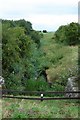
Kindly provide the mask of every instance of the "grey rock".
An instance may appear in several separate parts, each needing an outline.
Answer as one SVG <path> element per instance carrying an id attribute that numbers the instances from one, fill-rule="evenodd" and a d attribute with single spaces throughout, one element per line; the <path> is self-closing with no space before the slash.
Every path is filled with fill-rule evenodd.
<path id="1" fill-rule="evenodd" d="M 74 91 L 72 92 L 77 91 L 78 91 L 78 78 L 76 77 L 72 77 L 68 78 L 67 84 L 65 88 L 65 91 L 67 92 Z M 66 97 L 79 97 L 79 93 L 66 93 Z"/>
<path id="2" fill-rule="evenodd" d="M 4 79 L 1 75 L 0 77 L 0 85 L 3 85 L 4 83 Z"/>

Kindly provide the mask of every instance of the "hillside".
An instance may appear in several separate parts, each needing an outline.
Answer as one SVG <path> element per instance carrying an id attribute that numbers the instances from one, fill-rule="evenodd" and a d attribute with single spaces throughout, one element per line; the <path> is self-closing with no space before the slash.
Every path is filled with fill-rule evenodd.
<path id="1" fill-rule="evenodd" d="M 53 84 L 53 89 L 55 84 L 56 86 L 59 85 L 60 87 L 60 89 L 59 88 L 58 86 L 58 89 L 61 90 L 61 88 L 62 90 L 65 84 L 66 86 L 67 79 L 72 76 L 76 76 L 78 71 L 78 48 L 77 44 L 76 46 L 71 46 L 65 45 L 58 43 L 57 44 L 54 38 L 54 33 L 48 33 L 44 34 L 42 39 L 41 40 L 41 47 L 40 49 L 44 52 L 44 56 L 43 56 L 45 60 L 44 64 L 50 68 L 46 70 L 47 74 L 47 75 L 49 78 L 49 79 Z M 57 91 L 57 88 L 56 89 Z"/>

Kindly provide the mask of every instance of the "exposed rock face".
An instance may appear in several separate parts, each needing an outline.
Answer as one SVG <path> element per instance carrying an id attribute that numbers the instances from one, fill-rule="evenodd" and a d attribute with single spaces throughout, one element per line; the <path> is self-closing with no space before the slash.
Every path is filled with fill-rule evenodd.
<path id="1" fill-rule="evenodd" d="M 0 78 L 0 99 L 2 95 L 2 86 L 4 83 L 4 79 L 1 75 Z"/>
<path id="2" fill-rule="evenodd" d="M 0 85 L 3 85 L 4 83 L 4 79 L 1 75 L 0 77 Z"/>
<path id="3" fill-rule="evenodd" d="M 4 79 L 1 75 L 0 77 L 0 90 L 1 90 L 2 90 L 2 85 L 4 85 Z M 0 91 L 0 92 L 0 96 L 2 92 Z"/>
<path id="4" fill-rule="evenodd" d="M 78 91 L 78 78 L 76 77 L 72 77 L 68 78 L 68 81 L 66 86 L 65 91 L 69 92 L 70 91 Z M 66 93 L 66 97 L 78 97 L 79 95 L 79 93 Z"/>

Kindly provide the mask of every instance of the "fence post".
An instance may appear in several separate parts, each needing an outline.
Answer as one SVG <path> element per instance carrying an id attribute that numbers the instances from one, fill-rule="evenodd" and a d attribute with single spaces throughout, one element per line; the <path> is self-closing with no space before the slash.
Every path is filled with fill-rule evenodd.
<path id="1" fill-rule="evenodd" d="M 41 94 L 41 101 L 43 101 L 43 94 Z"/>

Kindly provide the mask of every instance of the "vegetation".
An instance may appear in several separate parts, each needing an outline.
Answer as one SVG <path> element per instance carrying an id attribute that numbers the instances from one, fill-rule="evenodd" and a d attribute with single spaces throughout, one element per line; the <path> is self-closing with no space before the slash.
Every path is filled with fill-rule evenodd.
<path id="1" fill-rule="evenodd" d="M 77 76 L 78 74 L 78 46 L 80 38 L 80 34 L 76 33 L 78 32 L 78 27 L 80 27 L 78 23 L 70 23 L 69 25 L 61 26 L 59 28 L 55 33 L 51 32 L 44 31 L 43 34 L 41 31 L 37 31 L 33 30 L 32 25 L 29 21 L 25 21 L 24 19 L 22 20 L 14 21 L 6 20 L 2 20 L 2 25 L 3 29 L 2 36 L 2 43 L 3 41 L 2 48 L 2 56 L 3 60 L 2 65 L 3 71 L 3 76 L 5 79 L 5 87 L 8 89 L 18 90 L 37 91 L 64 91 L 67 81 L 68 78 L 72 76 Z M 55 101 L 37 101 L 10 99 L 3 99 L 3 118 L 34 118 L 78 118 L 78 102 L 69 100 Z M 33 97 L 39 96 L 36 94 L 29 94 L 28 97 L 34 96 Z M 48 94 L 44 96 L 47 97 L 53 97 L 57 95 L 52 95 Z M 51 82 L 51 88 L 49 85 Z M 15 95 L 12 92 L 11 95 Z"/>
<path id="2" fill-rule="evenodd" d="M 69 117 L 69 119 L 72 118 L 70 119 L 76 118 L 77 120 L 78 116 L 78 106 L 79 104 L 74 101 L 68 100 L 69 101 L 65 100 L 60 101 L 62 100 L 57 101 L 59 100 L 47 101 L 42 101 L 44 102 L 39 101 L 27 100 L 28 101 L 24 100 L 10 99 L 6 99 L 4 100 L 3 98 L 3 118 L 10 118 L 14 119 L 17 118 L 15 119 L 19 118 L 17 119 L 27 118 L 25 119 L 30 118 L 35 118 L 33 119 L 38 118 L 36 119 L 40 118 L 44 118 L 42 119 L 46 118 L 50 120 L 52 118 L 61 118 L 65 119 L 64 118 L 68 119 Z"/>
<path id="3" fill-rule="evenodd" d="M 13 21 L 4 20 L 2 21 L 3 33 L 3 40 L 2 38 L 3 44 L 2 48 L 3 56 L 3 75 L 5 79 L 6 86 L 7 88 L 16 89 L 21 89 L 23 90 L 25 88 L 24 83 L 25 85 L 27 81 L 24 80 L 27 79 L 34 79 L 35 75 L 35 73 L 34 73 L 36 68 L 35 67 L 37 57 L 38 53 L 38 49 L 40 45 L 40 36 L 39 32 L 33 30 L 30 22 L 26 22 L 25 20 Z M 35 50 L 36 48 L 36 52 Z M 34 52 L 34 56 L 33 54 Z"/>
<path id="4" fill-rule="evenodd" d="M 55 40 L 60 43 L 63 43 L 69 45 L 78 45 L 80 42 L 80 38 L 79 40 L 80 36 L 79 32 L 80 26 L 78 23 L 71 22 L 73 23 L 67 24 L 69 25 L 60 26 L 59 28 L 55 33 Z"/>
<path id="5" fill-rule="evenodd" d="M 47 33 L 47 30 L 43 30 L 43 33 Z"/>
<path id="6" fill-rule="evenodd" d="M 42 52 L 43 50 L 45 54 L 44 59 L 46 60 L 43 60 L 47 62 L 43 64 L 45 64 L 50 68 L 47 70 L 48 74 L 49 77 L 50 75 L 50 78 L 53 83 L 53 91 L 54 89 L 54 85 L 57 91 L 57 88 L 59 91 L 60 89 L 63 90 L 64 90 L 64 85 L 65 87 L 68 78 L 72 76 L 76 76 L 78 72 L 78 47 L 77 45 L 73 46 L 66 46 L 62 44 L 56 43 L 56 40 L 51 38 L 53 38 L 53 33 L 47 33 L 41 40 L 41 44 L 42 48 L 41 46 Z M 59 85 L 59 87 L 57 86 Z M 59 89 L 58 88 L 61 88 Z"/>
<path id="7" fill-rule="evenodd" d="M 76 23 L 72 23 L 66 26 L 61 26 L 53 35 L 53 31 L 52 33 L 44 33 L 42 34 L 41 32 L 33 30 L 32 25 L 29 21 L 22 20 L 14 21 L 6 20 L 2 20 L 3 33 L 3 40 L 2 38 L 3 44 L 2 48 L 3 66 L 3 77 L 5 78 L 5 82 L 6 88 L 10 89 L 21 90 L 28 90 L 41 91 L 39 90 L 47 91 L 51 90 L 62 91 L 66 88 L 65 87 L 68 77 L 77 75 L 78 71 L 77 72 L 78 68 L 78 48 L 76 44 L 80 43 L 78 42 L 80 41 L 76 38 L 79 38 L 79 34 L 78 36 L 77 31 L 79 25 Z M 58 44 L 61 43 L 66 43 L 70 45 L 73 43 L 72 40 L 74 40 L 74 44 L 76 46 L 66 46 L 63 44 Z M 52 84 L 51 89 L 48 84 L 49 82 Z M 51 80 L 46 79 L 48 76 L 50 79 Z"/>

